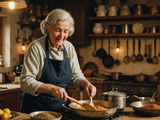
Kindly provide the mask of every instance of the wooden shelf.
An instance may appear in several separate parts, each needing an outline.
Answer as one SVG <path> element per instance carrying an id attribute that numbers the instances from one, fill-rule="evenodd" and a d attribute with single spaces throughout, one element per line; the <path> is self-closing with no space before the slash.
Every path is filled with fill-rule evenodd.
<path id="1" fill-rule="evenodd" d="M 21 25 L 21 29 L 23 29 L 24 26 L 30 26 L 31 28 L 32 29 L 33 29 L 40 26 L 40 23 L 32 22 L 18 22 L 16 23 Z"/>
<path id="2" fill-rule="evenodd" d="M 137 34 L 133 33 L 124 34 L 120 33 L 116 33 L 118 34 L 89 34 L 89 37 L 94 37 L 99 38 L 106 37 L 104 38 L 118 37 L 160 37 L 160 33 L 135 33 Z"/>
<path id="3" fill-rule="evenodd" d="M 143 20 L 159 20 L 160 18 L 160 14 L 145 14 L 143 15 L 133 15 L 119 16 L 112 16 L 98 17 L 89 17 L 89 20 L 92 21 L 98 22 L 113 21 L 128 21 Z"/>

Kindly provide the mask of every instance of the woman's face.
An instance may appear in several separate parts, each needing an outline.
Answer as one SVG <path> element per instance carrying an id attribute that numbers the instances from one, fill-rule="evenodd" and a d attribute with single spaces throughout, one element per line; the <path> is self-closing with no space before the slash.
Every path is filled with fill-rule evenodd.
<path id="1" fill-rule="evenodd" d="M 67 38 L 69 33 L 70 23 L 68 20 L 60 20 L 58 21 L 57 21 L 55 25 L 54 25 L 50 28 L 48 30 L 49 35 L 51 42 L 52 46 L 56 49 L 60 49 L 59 48 L 62 44 Z"/>

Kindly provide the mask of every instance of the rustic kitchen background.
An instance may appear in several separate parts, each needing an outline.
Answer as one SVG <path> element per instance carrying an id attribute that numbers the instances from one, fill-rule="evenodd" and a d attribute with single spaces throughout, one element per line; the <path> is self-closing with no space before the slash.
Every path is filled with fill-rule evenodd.
<path id="1" fill-rule="evenodd" d="M 85 1 L 64 0 L 64 2 L 62 2 L 47 0 L 46 4 L 48 5 L 49 10 L 59 7 L 66 8 L 70 8 L 72 12 L 74 8 L 76 12 L 77 11 L 82 11 L 82 9 L 85 9 L 87 13 L 81 12 L 81 19 L 75 18 L 76 25 L 75 26 L 76 28 L 75 35 L 79 34 L 79 38 L 77 37 L 67 38 L 70 40 L 74 39 L 73 43 L 77 49 L 79 47 L 79 55 L 84 59 L 81 63 L 83 67 L 87 62 L 94 62 L 98 67 L 99 72 L 102 70 L 106 70 L 112 72 L 121 72 L 124 74 L 129 75 L 141 73 L 150 74 L 148 75 L 154 74 L 158 71 L 160 67 L 160 63 L 157 64 L 149 63 L 146 61 L 148 57 L 144 57 L 145 49 L 145 42 L 152 45 L 151 50 L 151 58 L 155 57 L 154 56 L 154 39 L 156 39 L 156 53 L 159 62 L 160 57 L 158 57 L 160 50 L 160 42 L 159 35 L 155 36 L 138 36 L 134 37 L 130 36 L 126 37 L 122 36 L 114 36 L 114 34 L 110 37 L 97 37 L 89 36 L 90 33 L 92 33 L 93 24 L 93 20 L 89 19 L 89 17 L 94 17 L 97 15 L 93 8 L 98 8 L 98 0 L 96 2 L 91 0 Z M 15 10 L 11 10 L 2 8 L 0 14 L 2 21 L 2 54 L 4 62 L 5 67 L 16 66 L 14 65 L 20 64 L 20 59 L 19 55 L 24 53 L 26 51 L 22 51 L 22 46 L 24 36 L 25 38 L 26 36 L 27 40 L 32 33 L 37 34 L 34 30 L 37 30 L 38 25 L 31 24 L 25 25 L 27 24 L 21 24 L 22 18 L 25 14 L 25 9 Z M 99 21 L 97 22 L 102 23 L 104 31 L 110 25 L 114 25 L 131 24 L 132 26 L 136 23 L 141 23 L 144 28 L 144 33 L 146 28 L 153 28 L 154 26 L 158 28 L 160 24 L 159 17 L 156 17 L 151 20 L 151 18 L 141 19 L 129 19 L 128 21 L 125 19 L 121 20 Z M 94 57 L 92 54 L 95 49 L 96 51 L 101 48 L 101 38 L 103 38 L 103 47 L 108 55 L 108 41 L 110 38 L 110 54 L 116 61 L 117 57 L 121 64 L 118 65 L 114 64 L 113 68 L 107 68 L 102 64 L 102 59 L 98 57 Z M 119 16 L 119 13 L 123 4 L 127 4 L 132 9 L 134 4 L 144 4 L 149 7 L 153 7 L 155 5 L 160 6 L 160 1 L 156 0 L 143 0 L 139 1 L 129 0 L 122 1 L 126 3 L 124 3 L 120 0 L 109 0 L 105 6 L 106 8 L 112 6 L 117 6 L 117 16 Z M 139 53 L 138 48 L 138 41 L 140 38 L 141 44 L 141 49 L 140 51 L 143 56 L 143 60 L 141 61 L 131 62 L 131 61 L 127 64 L 123 62 L 123 58 L 127 55 L 126 45 L 126 41 L 128 38 L 128 55 L 131 57 L 133 54 L 133 37 L 135 40 L 135 52 L 136 56 Z M 22 41 L 17 43 L 16 39 L 18 34 L 17 32 L 18 28 L 20 31 L 19 36 L 21 37 Z M 117 42 L 117 38 L 119 41 L 119 46 L 120 48 L 118 56 L 116 52 Z M 76 10 L 77 8 L 73 6 L 79 5 L 80 2 L 82 7 L 78 8 L 79 10 Z M 35 5 L 37 4 L 37 0 L 31 2 Z M 70 12 L 73 13 L 73 18 L 78 13 Z M 28 6 L 32 3 L 27 0 Z M 25 37 L 24 34 L 24 29 L 27 32 Z M 148 14 L 151 9 L 147 9 Z M 107 17 L 109 9 L 106 13 Z M 79 29 L 80 27 L 81 25 L 81 29 Z M 27 45 L 25 41 L 26 47 Z M 95 48 L 94 43 L 96 46 Z"/>

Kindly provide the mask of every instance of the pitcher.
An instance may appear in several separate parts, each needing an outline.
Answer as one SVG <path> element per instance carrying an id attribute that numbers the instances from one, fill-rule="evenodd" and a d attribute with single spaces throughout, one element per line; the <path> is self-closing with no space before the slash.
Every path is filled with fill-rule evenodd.
<path id="1" fill-rule="evenodd" d="M 117 12 L 118 8 L 115 6 L 110 6 L 108 14 L 108 16 L 117 16 Z"/>
<path id="2" fill-rule="evenodd" d="M 98 8 L 94 8 L 94 11 L 97 13 L 96 16 L 106 16 L 106 14 L 108 10 L 108 8 L 105 8 L 105 5 L 99 5 Z"/>

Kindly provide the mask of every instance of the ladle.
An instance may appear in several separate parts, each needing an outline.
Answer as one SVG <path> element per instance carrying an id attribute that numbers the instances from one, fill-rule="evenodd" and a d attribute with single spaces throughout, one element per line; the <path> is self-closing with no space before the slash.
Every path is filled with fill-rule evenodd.
<path id="1" fill-rule="evenodd" d="M 126 63 L 129 63 L 130 62 L 130 58 L 128 54 L 128 38 L 127 40 L 126 47 L 127 51 L 126 49 L 127 53 L 127 55 L 125 56 L 123 60 L 125 64 Z"/>
<path id="2" fill-rule="evenodd" d="M 147 51 L 148 49 L 148 44 L 146 40 L 145 41 L 145 52 L 144 57 L 148 57 Z"/>
<path id="3" fill-rule="evenodd" d="M 159 43 L 159 50 L 158 57 L 160 57 L 160 40 Z"/>
<path id="4" fill-rule="evenodd" d="M 18 35 L 16 39 L 17 43 L 21 42 L 21 39 L 19 35 L 19 29 L 17 29 L 17 33 Z"/>
<path id="5" fill-rule="evenodd" d="M 149 46 L 149 57 L 147 58 L 147 62 L 150 63 L 154 62 L 153 61 L 151 57 L 151 44 L 149 44 L 148 48 Z"/>
<path id="6" fill-rule="evenodd" d="M 72 101 L 83 107 L 87 110 L 94 110 L 95 112 L 95 108 L 89 104 L 87 103 L 82 103 L 77 100 L 73 98 L 68 96 L 67 98 Z"/>
<path id="7" fill-rule="evenodd" d="M 141 42 L 139 38 L 138 43 L 138 49 L 139 53 L 136 58 L 138 62 L 139 61 L 142 61 L 143 59 L 143 57 L 141 53 L 140 54 L 141 48 Z"/>
<path id="8" fill-rule="evenodd" d="M 131 56 L 131 60 L 132 62 L 136 62 L 136 58 L 135 51 L 135 39 L 133 39 L 133 55 Z"/>
<path id="9" fill-rule="evenodd" d="M 156 55 L 156 38 L 154 41 L 154 55 L 153 60 L 153 64 L 158 64 L 159 62 L 158 57 Z"/>

